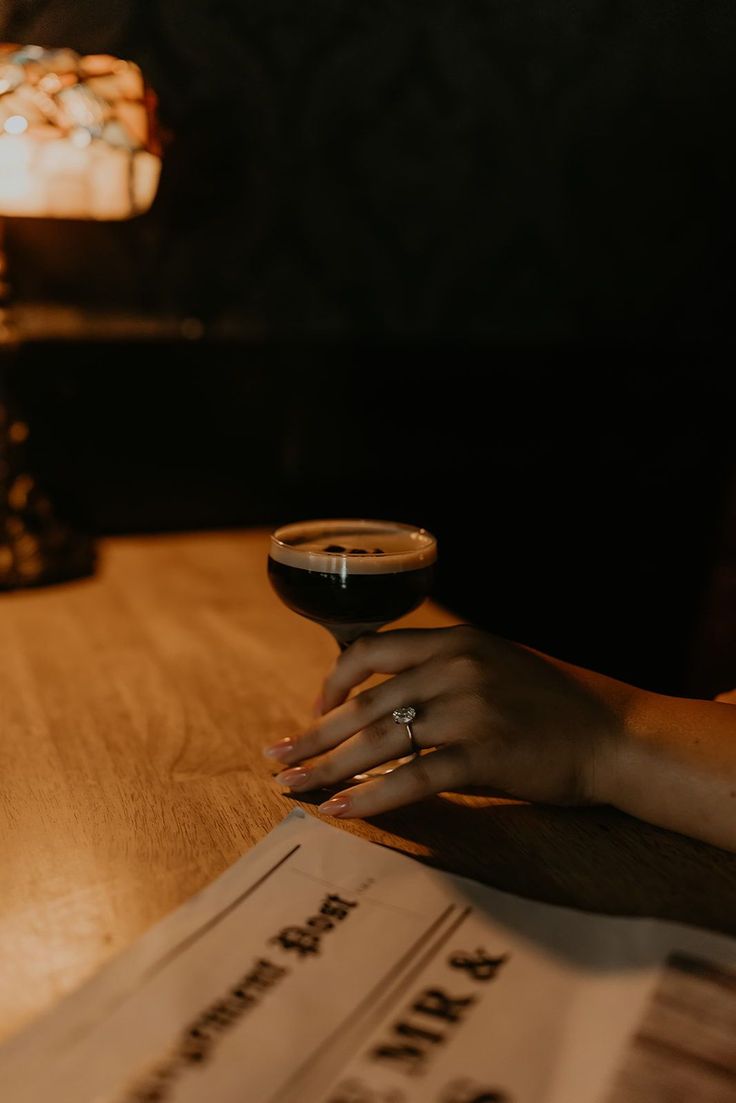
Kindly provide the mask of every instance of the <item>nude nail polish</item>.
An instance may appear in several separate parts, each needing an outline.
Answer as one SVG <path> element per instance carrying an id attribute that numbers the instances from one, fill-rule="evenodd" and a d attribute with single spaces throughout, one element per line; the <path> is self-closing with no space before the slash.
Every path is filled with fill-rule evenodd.
<path id="1" fill-rule="evenodd" d="M 268 747 L 264 748 L 263 753 L 265 756 L 279 759 L 284 758 L 290 753 L 294 745 L 293 739 L 287 737 Z"/>
<path id="2" fill-rule="evenodd" d="M 293 787 L 302 785 L 308 778 L 310 774 L 310 769 L 303 767 L 295 767 L 297 768 L 288 769 L 278 774 L 274 779 L 279 785 L 286 787 Z"/>
<path id="3" fill-rule="evenodd" d="M 323 814 L 338 817 L 345 815 L 348 811 L 350 806 L 349 798 L 337 796 L 329 799 L 318 807 L 318 811 Z"/>

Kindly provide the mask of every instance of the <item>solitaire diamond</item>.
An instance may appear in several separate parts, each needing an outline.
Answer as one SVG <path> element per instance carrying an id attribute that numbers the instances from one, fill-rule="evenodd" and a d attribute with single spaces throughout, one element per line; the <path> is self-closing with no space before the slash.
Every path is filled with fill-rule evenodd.
<path id="1" fill-rule="evenodd" d="M 394 709 L 392 714 L 394 721 L 398 724 L 410 724 L 416 717 L 416 710 L 410 706 Z"/>

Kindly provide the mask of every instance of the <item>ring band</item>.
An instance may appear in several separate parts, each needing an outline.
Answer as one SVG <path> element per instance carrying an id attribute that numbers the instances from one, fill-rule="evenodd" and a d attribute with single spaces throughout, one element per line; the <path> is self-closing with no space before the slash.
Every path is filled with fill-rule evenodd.
<path id="1" fill-rule="evenodd" d="M 415 708 L 411 706 L 406 706 L 393 710 L 392 717 L 395 723 L 405 726 L 410 743 L 411 753 L 416 756 L 419 754 L 420 749 L 413 732 L 412 723 L 415 720 L 417 713 Z"/>

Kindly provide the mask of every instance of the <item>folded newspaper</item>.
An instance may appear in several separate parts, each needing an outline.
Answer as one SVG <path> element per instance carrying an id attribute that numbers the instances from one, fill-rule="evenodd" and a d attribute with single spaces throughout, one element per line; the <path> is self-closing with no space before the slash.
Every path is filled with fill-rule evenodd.
<path id="1" fill-rule="evenodd" d="M 377 1103 L 648 1103 L 691 1099 L 719 1103 L 736 1099 L 736 941 L 687 927 L 650 920 L 601 917 L 523 900 L 429 868 L 296 811 L 207 888 L 153 928 L 98 975 L 0 1050 L 1 1103 Z"/>

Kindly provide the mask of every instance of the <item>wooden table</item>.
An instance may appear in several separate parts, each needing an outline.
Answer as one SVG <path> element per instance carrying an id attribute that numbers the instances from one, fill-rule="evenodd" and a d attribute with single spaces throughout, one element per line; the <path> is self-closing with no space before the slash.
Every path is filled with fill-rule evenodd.
<path id="1" fill-rule="evenodd" d="M 92 580 L 42 591 L 4 595 L 0 599 L 0 1033 L 4 1038 L 71 990 L 161 917 L 206 884 L 267 833 L 295 804 L 275 787 L 260 747 L 303 727 L 322 677 L 334 658 L 334 646 L 325 632 L 288 612 L 273 596 L 265 579 L 265 532 L 113 540 L 103 545 L 99 574 Z M 531 806 L 475 794 L 439 798 L 344 829 L 519 894 L 594 910 L 672 917 L 736 933 L 736 857 L 645 825 L 606 809 L 570 810 Z M 431 603 L 408 620 L 415 625 L 446 625 L 454 619 Z"/>

